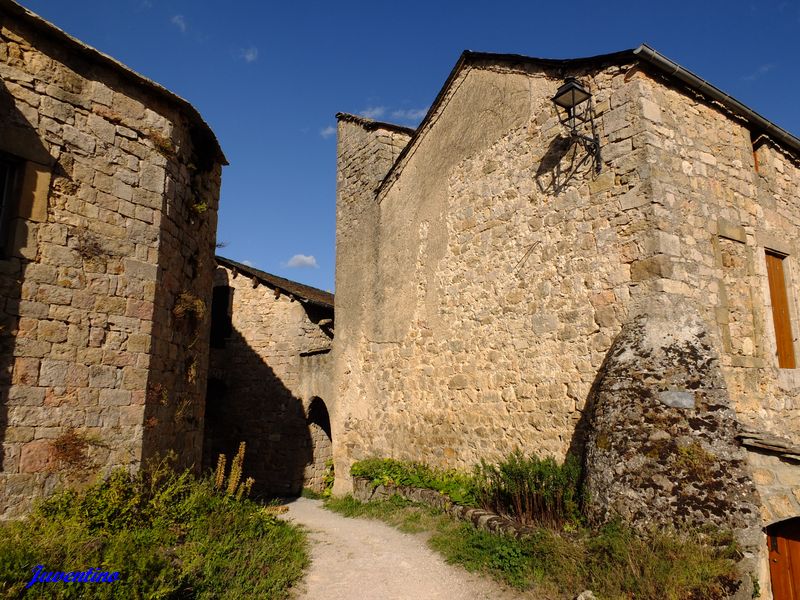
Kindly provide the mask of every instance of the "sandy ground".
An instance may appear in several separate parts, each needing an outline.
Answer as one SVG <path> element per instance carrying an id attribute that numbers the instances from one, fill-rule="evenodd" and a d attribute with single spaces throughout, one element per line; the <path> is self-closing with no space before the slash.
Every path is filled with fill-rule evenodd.
<path id="1" fill-rule="evenodd" d="M 310 534 L 312 563 L 296 597 L 309 600 L 398 600 L 403 599 L 442 600 L 513 600 L 526 597 L 487 579 L 446 563 L 440 556 L 426 546 L 423 535 L 406 534 L 378 521 L 345 517 L 323 509 L 321 501 L 299 498 L 289 503 L 288 517 L 307 528 Z"/>

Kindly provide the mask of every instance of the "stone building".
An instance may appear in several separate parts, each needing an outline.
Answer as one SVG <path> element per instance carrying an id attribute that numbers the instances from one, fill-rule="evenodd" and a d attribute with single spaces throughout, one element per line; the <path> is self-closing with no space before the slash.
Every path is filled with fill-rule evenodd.
<path id="1" fill-rule="evenodd" d="M 245 472 L 255 478 L 255 492 L 266 494 L 299 494 L 303 486 L 322 492 L 322 478 L 331 454 L 330 419 L 326 403 L 330 400 L 329 354 L 333 335 L 333 294 L 293 282 L 222 257 L 217 257 L 217 269 L 214 276 L 211 331 L 211 352 L 205 423 L 205 464 L 212 468 L 220 452 L 231 458 L 241 441 L 246 441 Z"/>
<path id="2" fill-rule="evenodd" d="M 467 52 L 463 54 L 417 130 L 339 114 L 337 194 L 337 333 L 333 349 L 332 429 L 338 492 L 348 489 L 347 472 L 352 461 L 375 455 L 420 460 L 447 467 L 469 467 L 482 459 L 497 459 L 517 447 L 562 458 L 570 451 L 584 457 L 595 519 L 620 514 L 637 522 L 710 522 L 735 529 L 748 552 L 743 568 L 768 585 L 766 531 L 773 555 L 800 517 L 800 342 L 800 246 L 800 140 L 647 46 L 587 59 L 555 60 Z M 576 123 L 552 98 L 570 76 L 591 94 L 574 112 Z"/>
<path id="3" fill-rule="evenodd" d="M 10 0 L 0 0 L 0 193 L 2 204 L 0 227 L 0 361 L 0 516 L 9 517 L 23 513 L 31 497 L 51 490 L 60 480 L 91 476 L 115 466 L 135 468 L 150 456 L 173 449 L 185 465 L 201 464 L 209 321 L 205 313 L 211 299 L 217 207 L 221 168 L 226 163 L 216 139 L 195 109 L 181 98 L 68 35 Z"/>

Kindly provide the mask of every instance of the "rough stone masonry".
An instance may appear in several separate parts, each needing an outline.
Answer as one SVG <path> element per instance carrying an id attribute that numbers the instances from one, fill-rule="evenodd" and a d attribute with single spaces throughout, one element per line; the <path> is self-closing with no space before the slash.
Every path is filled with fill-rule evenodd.
<path id="1" fill-rule="evenodd" d="M 0 5 L 0 156 L 3 165 L 0 295 L 0 517 L 12 517 L 25 512 L 32 497 L 50 491 L 61 481 L 87 478 L 116 466 L 135 468 L 153 454 L 176 450 L 182 465 L 200 465 L 208 346 L 208 324 L 220 173 L 225 160 L 213 134 L 190 104 L 73 38 L 9 0 L 1 0 Z"/>
<path id="2" fill-rule="evenodd" d="M 636 50 L 585 59 L 555 60 L 465 52 L 419 127 L 414 131 L 349 115 L 339 115 L 337 195 L 337 333 L 333 347 L 335 407 L 332 428 L 338 493 L 348 490 L 346 475 L 353 461 L 377 455 L 466 469 L 481 459 L 495 460 L 517 447 L 542 455 L 584 454 L 588 436 L 594 450 L 586 457 L 599 491 L 593 513 L 601 519 L 620 513 L 641 522 L 694 520 L 698 514 L 738 531 L 764 590 L 768 579 L 764 530 L 800 514 L 800 486 L 797 447 L 800 442 L 800 371 L 778 353 L 800 355 L 798 240 L 800 236 L 800 141 L 644 45 Z M 583 146 L 572 142 L 551 98 L 569 75 L 589 89 L 601 155 L 599 165 Z M 663 361 L 640 351 L 657 315 L 680 315 L 670 322 L 697 353 L 691 368 L 666 344 Z M 692 473 L 676 470 L 639 477 L 635 469 L 657 454 L 662 465 L 699 465 Z M 624 349 L 633 390 L 613 360 Z M 603 458 L 601 451 L 640 457 L 630 461 Z M 612 461 L 621 485 L 605 484 Z M 675 443 L 649 439 L 667 434 Z M 703 472 L 725 474 L 703 481 Z M 580 133 L 594 135 L 589 124 Z"/>

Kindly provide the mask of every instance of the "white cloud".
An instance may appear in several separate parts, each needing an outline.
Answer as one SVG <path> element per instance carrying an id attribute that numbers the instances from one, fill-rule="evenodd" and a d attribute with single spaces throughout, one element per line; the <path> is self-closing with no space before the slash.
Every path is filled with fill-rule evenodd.
<path id="1" fill-rule="evenodd" d="M 253 46 L 249 46 L 251 47 L 241 49 L 240 55 L 243 60 L 248 63 L 254 62 L 258 57 L 259 52 L 257 47 Z"/>
<path id="2" fill-rule="evenodd" d="M 743 81 L 751 82 L 757 80 L 771 71 L 775 69 L 775 65 L 771 63 L 767 63 L 759 66 L 756 70 L 749 74 L 742 77 Z"/>
<path id="3" fill-rule="evenodd" d="M 328 126 L 323 129 L 321 129 L 319 133 L 322 138 L 327 139 L 336 134 L 337 129 L 333 126 Z"/>
<path id="4" fill-rule="evenodd" d="M 243 264 L 250 267 L 255 267 L 255 265 L 252 261 L 248 260 L 243 260 L 242 263 Z"/>
<path id="5" fill-rule="evenodd" d="M 364 117 L 371 119 L 375 119 L 379 118 L 385 114 L 386 108 L 382 106 L 373 106 L 362 110 L 360 114 Z"/>
<path id="6" fill-rule="evenodd" d="M 292 268 L 319 268 L 315 257 L 312 255 L 295 254 L 297 255 L 292 256 L 286 264 L 287 267 Z"/>
<path id="7" fill-rule="evenodd" d="M 396 110 L 391 113 L 392 118 L 404 121 L 419 121 L 425 116 L 428 110 L 428 106 L 424 108 L 412 109 L 400 109 Z"/>
<path id="8" fill-rule="evenodd" d="M 187 31 L 187 23 L 185 17 L 179 14 L 173 16 L 170 21 L 174 25 L 184 33 Z"/>

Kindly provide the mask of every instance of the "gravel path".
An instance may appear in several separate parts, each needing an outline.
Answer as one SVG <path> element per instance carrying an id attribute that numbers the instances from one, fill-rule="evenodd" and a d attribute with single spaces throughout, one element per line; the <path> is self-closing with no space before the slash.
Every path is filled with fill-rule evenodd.
<path id="1" fill-rule="evenodd" d="M 345 517 L 324 509 L 320 501 L 300 498 L 289 503 L 288 517 L 306 527 L 310 533 L 312 563 L 297 596 L 307 600 L 446 600 L 511 600 L 523 597 L 488 580 L 446 563 L 441 557 L 426 546 L 424 536 L 403 533 L 379 521 Z"/>

